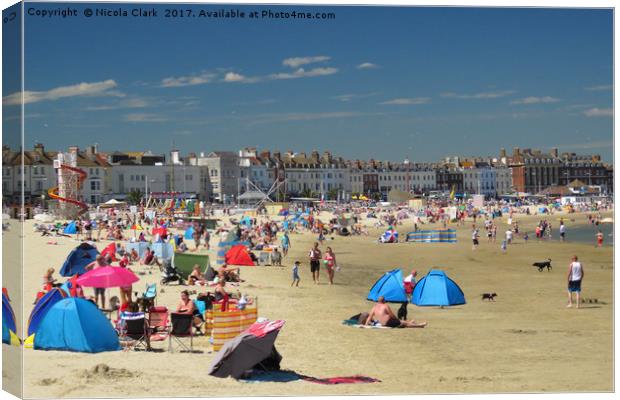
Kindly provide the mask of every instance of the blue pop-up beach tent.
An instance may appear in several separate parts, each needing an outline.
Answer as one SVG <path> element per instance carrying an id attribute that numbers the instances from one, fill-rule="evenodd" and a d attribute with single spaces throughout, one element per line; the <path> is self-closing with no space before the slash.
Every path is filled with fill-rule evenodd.
<path id="1" fill-rule="evenodd" d="M 76 222 L 74 221 L 72 221 L 64 228 L 63 233 L 66 234 L 76 234 L 77 232 Z"/>
<path id="2" fill-rule="evenodd" d="M 431 270 L 427 275 L 418 281 L 414 289 L 411 302 L 419 306 L 447 306 L 464 304 L 466 303 L 464 294 L 460 287 L 441 270 Z"/>
<path id="3" fill-rule="evenodd" d="M 379 278 L 370 290 L 367 300 L 378 301 L 379 296 L 383 296 L 386 302 L 408 302 L 404 287 L 402 272 L 399 268 L 394 270 L 387 272 Z"/>
<path id="4" fill-rule="evenodd" d="M 40 324 L 50 309 L 58 302 L 65 298 L 69 297 L 67 293 L 61 288 L 53 288 L 37 301 L 29 317 L 28 324 L 27 335 L 29 336 L 36 333 Z"/>
<path id="5" fill-rule="evenodd" d="M 9 300 L 3 291 L 2 296 L 2 342 L 8 344 L 19 346 L 20 345 L 20 341 L 16 334 L 16 329 L 15 316 Z"/>
<path id="6" fill-rule="evenodd" d="M 3 325 L 6 325 L 11 331 L 16 332 L 16 327 L 15 316 L 12 307 L 11 307 L 9 298 L 8 298 L 3 291 L 2 296 L 2 317 Z"/>
<path id="7" fill-rule="evenodd" d="M 34 339 L 34 348 L 44 350 L 60 350 L 93 353 L 120 350 L 119 338 L 108 320 L 94 303 L 80 298 L 70 297 L 57 302 L 47 313 L 40 325 Z"/>
<path id="8" fill-rule="evenodd" d="M 85 267 L 96 259 L 99 252 L 95 247 L 87 243 L 82 243 L 73 250 L 71 251 L 60 270 L 60 276 L 67 277 L 77 274 L 82 274 L 86 272 Z"/>

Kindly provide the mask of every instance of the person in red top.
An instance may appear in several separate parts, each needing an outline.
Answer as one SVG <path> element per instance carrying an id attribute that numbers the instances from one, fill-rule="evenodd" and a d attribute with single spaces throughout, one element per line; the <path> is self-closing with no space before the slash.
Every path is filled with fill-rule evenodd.
<path id="1" fill-rule="evenodd" d="M 414 268 L 411 273 L 411 274 L 404 278 L 404 284 L 405 290 L 408 300 L 411 300 L 411 297 L 416 284 L 416 280 L 417 272 Z"/>
<path id="2" fill-rule="evenodd" d="M 129 259 L 126 253 L 121 259 L 119 262 L 120 267 L 125 268 L 129 265 Z"/>
<path id="3" fill-rule="evenodd" d="M 599 230 L 597 234 L 596 233 L 597 245 L 598 247 L 602 247 L 603 245 L 604 236 L 602 232 Z"/>

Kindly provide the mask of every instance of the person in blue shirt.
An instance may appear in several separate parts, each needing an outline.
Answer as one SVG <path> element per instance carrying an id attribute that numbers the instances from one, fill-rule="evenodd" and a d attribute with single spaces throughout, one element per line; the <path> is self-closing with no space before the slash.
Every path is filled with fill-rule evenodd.
<path id="1" fill-rule="evenodd" d="M 286 256 L 290 247 L 290 240 L 287 233 L 285 232 L 281 240 L 282 247 L 283 251 L 283 256 Z"/>

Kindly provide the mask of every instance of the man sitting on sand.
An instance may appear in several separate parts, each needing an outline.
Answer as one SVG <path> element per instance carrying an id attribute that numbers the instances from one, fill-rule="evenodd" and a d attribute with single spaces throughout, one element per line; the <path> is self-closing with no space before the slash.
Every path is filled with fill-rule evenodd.
<path id="1" fill-rule="evenodd" d="M 399 320 L 385 301 L 384 297 L 380 296 L 378 299 L 378 303 L 372 308 L 364 325 L 369 325 L 375 320 L 383 326 L 395 328 L 395 327 L 410 328 L 423 328 L 428 324 L 424 321 L 418 323 L 414 320 Z"/>

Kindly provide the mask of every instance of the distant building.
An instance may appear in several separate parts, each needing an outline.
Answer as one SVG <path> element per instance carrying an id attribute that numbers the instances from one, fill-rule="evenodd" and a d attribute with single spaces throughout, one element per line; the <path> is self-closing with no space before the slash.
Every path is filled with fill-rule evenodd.
<path id="1" fill-rule="evenodd" d="M 213 201 L 224 203 L 231 203 L 238 197 L 241 192 L 241 169 L 239 163 L 239 157 L 236 153 L 227 151 L 216 151 L 208 153 L 206 156 L 202 152 L 200 156 L 195 156 L 187 160 L 188 165 L 206 167 L 208 171 L 208 179 L 212 190 L 211 197 Z"/>

